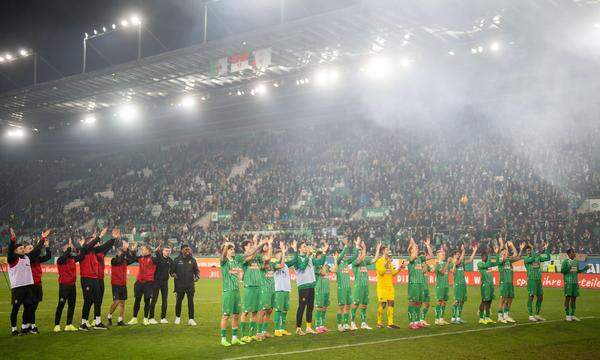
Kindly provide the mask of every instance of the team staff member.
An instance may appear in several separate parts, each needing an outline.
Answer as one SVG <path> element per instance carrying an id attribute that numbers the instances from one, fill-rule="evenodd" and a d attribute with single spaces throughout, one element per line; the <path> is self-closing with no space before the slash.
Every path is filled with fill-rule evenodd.
<path id="1" fill-rule="evenodd" d="M 43 244 L 45 251 L 44 256 L 38 253 L 37 256 L 30 256 L 31 262 L 31 269 L 34 282 L 32 289 L 32 306 L 30 316 L 31 327 L 30 332 L 37 334 L 39 331 L 35 324 L 36 320 L 36 312 L 39 304 L 43 299 L 42 276 L 42 270 L 41 263 L 48 261 L 51 257 L 51 253 L 47 237 L 50 233 L 50 230 L 47 230 L 42 233 L 41 238 L 38 244 Z M 26 245 L 26 251 L 30 252 L 35 248 L 31 245 Z"/>
<path id="2" fill-rule="evenodd" d="M 11 328 L 13 337 L 20 334 L 17 328 L 17 317 L 19 309 L 23 304 L 23 314 L 22 333 L 27 334 L 30 324 L 28 323 L 32 305 L 32 296 L 33 276 L 31 270 L 31 261 L 30 257 L 37 257 L 41 248 L 37 247 L 32 250 L 29 254 L 26 251 L 25 246 L 16 242 L 16 236 L 14 230 L 10 227 L 10 240 L 8 248 L 7 261 L 9 266 L 8 272 L 11 290 L 11 298 L 12 308 L 10 316 Z"/>
<path id="3" fill-rule="evenodd" d="M 76 327 L 72 325 L 73 318 L 76 300 L 76 262 L 80 260 L 77 256 L 73 256 L 73 249 L 72 240 L 70 239 L 63 247 L 63 251 L 57 260 L 57 265 L 59 277 L 58 279 L 59 285 L 59 300 L 56 308 L 55 317 L 55 323 L 54 332 L 61 332 L 60 322 L 65 304 L 67 304 L 67 319 L 64 331 L 77 331 Z"/>
<path id="4" fill-rule="evenodd" d="M 143 245 L 141 248 L 141 256 L 137 256 L 136 259 L 139 265 L 137 277 L 134 286 L 134 297 L 133 318 L 127 323 L 130 325 L 134 325 L 138 323 L 137 317 L 139 312 L 142 298 L 144 299 L 143 320 L 143 325 L 149 325 L 149 317 L 150 305 L 154 280 L 154 275 L 156 268 L 156 261 L 149 246 Z M 134 244 L 132 248 L 132 252 L 135 253 L 138 246 Z"/>
<path id="5" fill-rule="evenodd" d="M 160 292 L 162 300 L 161 301 L 161 317 L 160 324 L 168 324 L 166 317 L 168 294 L 168 284 L 170 276 L 170 270 L 173 265 L 173 261 L 170 257 L 171 253 L 171 249 L 168 245 L 161 249 L 159 244 L 155 257 L 156 269 L 154 273 L 154 281 L 151 304 L 150 305 L 150 317 L 149 324 L 155 324 L 159 323 L 155 319 L 155 308 L 158 300 L 159 292 Z"/>
<path id="6" fill-rule="evenodd" d="M 189 321 L 188 319 L 188 325 L 193 326 L 197 325 L 194 319 L 194 303 L 195 283 L 199 278 L 200 274 L 198 268 L 197 261 L 193 258 L 191 248 L 187 245 L 183 245 L 179 256 L 174 260 L 171 274 L 174 278 L 176 298 L 176 313 L 175 324 L 180 324 L 181 307 L 184 296 L 187 296 Z"/>
<path id="7" fill-rule="evenodd" d="M 103 300 L 105 289 L 105 285 L 104 281 L 105 275 L 104 271 L 105 267 L 105 263 L 104 261 L 105 255 L 114 245 L 118 237 L 120 237 L 120 230 L 116 229 L 113 229 L 112 234 L 112 238 L 107 242 L 102 245 L 98 244 L 94 247 L 94 251 L 96 255 L 98 264 L 98 280 L 100 293 L 99 295 L 100 307 L 101 307 Z"/>

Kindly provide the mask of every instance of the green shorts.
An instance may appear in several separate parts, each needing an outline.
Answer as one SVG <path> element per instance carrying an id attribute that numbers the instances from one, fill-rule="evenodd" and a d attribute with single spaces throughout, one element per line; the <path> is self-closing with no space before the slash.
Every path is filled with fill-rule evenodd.
<path id="1" fill-rule="evenodd" d="M 260 311 L 260 287 L 245 287 L 243 297 L 243 311 L 247 313 L 252 313 Z"/>
<path id="2" fill-rule="evenodd" d="M 500 292 L 500 296 L 503 298 L 514 298 L 515 294 L 514 285 L 511 283 L 500 283 L 499 288 Z"/>
<path id="3" fill-rule="evenodd" d="M 436 287 L 436 297 L 438 301 L 448 301 L 449 299 L 449 287 L 439 287 L 441 288 Z"/>
<path id="4" fill-rule="evenodd" d="M 540 280 L 528 280 L 527 287 L 528 295 L 531 296 L 542 296 L 543 294 L 543 290 L 542 281 Z"/>
<path id="5" fill-rule="evenodd" d="M 269 310 L 273 308 L 275 304 L 275 294 L 274 290 L 270 289 L 265 289 L 261 288 L 260 297 L 260 308 L 263 310 Z"/>
<path id="6" fill-rule="evenodd" d="M 467 300 L 467 288 L 465 284 L 455 284 L 454 287 L 454 300 L 458 302 L 466 302 Z"/>
<path id="7" fill-rule="evenodd" d="M 428 285 L 426 284 L 424 284 L 423 287 L 423 299 L 422 301 L 426 303 L 430 302 L 430 290 Z"/>
<path id="8" fill-rule="evenodd" d="M 348 286 L 348 288 L 338 288 L 337 291 L 338 304 L 339 306 L 352 304 L 351 297 L 351 290 Z"/>
<path id="9" fill-rule="evenodd" d="M 228 316 L 240 313 L 241 305 L 241 298 L 239 290 L 232 290 L 230 291 L 224 291 L 222 297 L 222 315 Z"/>
<path id="10" fill-rule="evenodd" d="M 368 305 L 369 303 L 369 287 L 367 286 L 355 286 L 353 297 L 353 304 L 357 305 L 359 304 L 364 305 Z"/>
<path id="11" fill-rule="evenodd" d="M 275 294 L 275 311 L 282 312 L 287 312 L 289 308 L 289 303 L 290 293 L 286 291 L 276 291 Z"/>
<path id="12" fill-rule="evenodd" d="M 494 288 L 493 284 L 481 284 L 481 300 L 484 301 L 491 301 L 495 299 L 494 292 Z"/>
<path id="13" fill-rule="evenodd" d="M 417 283 L 413 283 L 408 285 L 408 300 L 414 302 L 423 302 L 423 294 L 424 296 L 423 290 L 424 284 Z"/>
<path id="14" fill-rule="evenodd" d="M 580 296 L 579 291 L 579 287 L 578 283 L 574 283 L 576 284 L 565 284 L 564 288 L 564 292 L 565 296 L 576 297 Z"/>
<path id="15" fill-rule="evenodd" d="M 330 304 L 330 293 L 328 292 L 326 293 L 316 293 L 315 296 L 315 306 L 318 307 L 328 307 Z"/>

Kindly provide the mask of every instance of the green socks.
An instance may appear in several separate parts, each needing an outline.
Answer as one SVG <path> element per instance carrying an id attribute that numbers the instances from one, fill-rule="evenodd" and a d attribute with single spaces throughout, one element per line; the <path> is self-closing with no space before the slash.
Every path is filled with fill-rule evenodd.
<path id="1" fill-rule="evenodd" d="M 365 308 L 361 308 L 361 315 L 360 313 L 361 319 L 361 323 L 367 322 L 366 321 L 366 310 Z"/>
<path id="2" fill-rule="evenodd" d="M 536 302 L 535 313 L 537 315 L 539 315 L 541 310 L 542 301 L 538 299 Z"/>
<path id="3" fill-rule="evenodd" d="M 356 313 L 357 309 L 353 307 L 351 309 L 351 318 L 352 322 L 354 322 L 356 317 Z"/>
<path id="4" fill-rule="evenodd" d="M 248 335 L 250 336 L 254 336 L 256 332 L 256 322 L 252 321 L 249 324 L 249 331 Z"/>
<path id="5" fill-rule="evenodd" d="M 337 313 L 336 318 L 336 323 L 339 325 L 343 324 L 342 323 L 343 315 L 341 313 Z"/>
<path id="6" fill-rule="evenodd" d="M 241 325 L 241 335 L 244 336 L 248 335 L 247 330 L 248 326 L 248 322 L 242 322 Z"/>
<path id="7" fill-rule="evenodd" d="M 533 310 L 532 305 L 533 301 L 530 297 L 527 302 L 527 308 L 529 316 L 533 316 Z"/>
<path id="8" fill-rule="evenodd" d="M 343 323 L 345 324 L 349 324 L 350 316 L 348 313 L 344 313 L 343 316 Z"/>
<path id="9" fill-rule="evenodd" d="M 281 313 L 280 311 L 276 311 L 274 315 L 274 329 L 276 330 L 280 330 L 280 325 Z"/>
<path id="10" fill-rule="evenodd" d="M 424 307 L 421 309 L 421 313 L 420 320 L 425 320 L 427 314 L 429 309 L 428 307 Z"/>
<path id="11" fill-rule="evenodd" d="M 220 335 L 222 339 L 225 339 L 226 337 L 226 333 L 227 333 L 226 329 L 221 329 L 220 331 Z"/>

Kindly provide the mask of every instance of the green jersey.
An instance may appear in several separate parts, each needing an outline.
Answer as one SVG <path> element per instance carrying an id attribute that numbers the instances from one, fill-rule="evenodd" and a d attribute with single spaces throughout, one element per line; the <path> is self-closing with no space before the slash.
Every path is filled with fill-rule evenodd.
<path id="1" fill-rule="evenodd" d="M 279 263 L 271 259 L 268 264 L 263 265 L 261 269 L 261 287 L 265 288 L 271 291 L 275 291 L 274 278 L 274 273 L 276 266 Z"/>
<path id="2" fill-rule="evenodd" d="M 244 287 L 258 287 L 261 285 L 262 279 L 261 269 L 263 264 L 262 256 L 256 254 L 255 257 L 247 261 L 242 260 L 244 275 L 243 277 Z"/>
<path id="3" fill-rule="evenodd" d="M 466 284 L 464 272 L 465 270 L 464 262 L 462 262 L 454 266 L 454 285 L 464 285 Z"/>
<path id="4" fill-rule="evenodd" d="M 448 288 L 449 286 L 449 272 L 451 271 L 453 264 L 448 264 L 448 267 L 444 273 L 443 270 L 446 265 L 446 262 L 438 262 L 435 267 L 436 277 L 436 288 Z"/>
<path id="5" fill-rule="evenodd" d="M 349 267 L 354 261 L 358 255 L 358 252 L 355 248 L 349 258 L 345 258 L 346 254 L 350 251 L 348 247 L 344 247 L 342 251 L 336 259 L 337 269 L 336 273 L 337 281 L 337 289 L 350 289 L 350 272 Z"/>
<path id="6" fill-rule="evenodd" d="M 579 270 L 579 261 L 574 259 L 567 259 L 562 261 L 561 271 L 564 275 L 564 281 L 565 285 L 578 284 L 578 274 L 586 271 L 586 268 Z"/>
<path id="7" fill-rule="evenodd" d="M 368 287 L 369 282 L 368 269 L 368 265 L 372 264 L 374 258 L 370 257 L 365 257 L 365 259 L 359 263 L 356 259 L 352 264 L 352 268 L 355 276 L 355 287 Z"/>
<path id="8" fill-rule="evenodd" d="M 239 277 L 241 273 L 241 267 L 237 259 L 235 258 L 221 260 L 220 267 L 221 265 L 221 271 L 223 287 L 223 291 L 228 291 L 239 290 Z"/>
<path id="9" fill-rule="evenodd" d="M 321 294 L 330 294 L 330 280 L 329 275 L 330 269 L 329 265 L 325 263 L 325 256 L 322 256 L 323 261 L 322 263 L 317 259 L 318 265 L 315 265 L 316 284 L 315 288 L 315 292 Z"/>
<path id="10" fill-rule="evenodd" d="M 545 262 L 550 260 L 550 251 L 546 250 L 544 254 L 537 254 L 535 250 L 533 250 L 530 256 L 524 257 L 524 261 L 527 273 L 528 282 L 533 281 L 541 280 L 541 263 Z"/>
<path id="11" fill-rule="evenodd" d="M 416 258 L 409 262 L 408 266 L 409 276 L 409 284 L 425 284 L 424 269 L 424 265 L 427 266 L 424 262 L 425 258 L 422 256 L 417 256 Z"/>
<path id="12" fill-rule="evenodd" d="M 512 264 L 514 261 L 507 257 L 504 261 L 501 261 L 500 256 L 496 254 L 496 262 L 498 267 L 500 278 L 500 283 L 513 284 L 513 268 Z"/>
<path id="13" fill-rule="evenodd" d="M 493 285 L 493 278 L 491 274 L 488 270 L 492 267 L 491 258 L 489 255 L 488 258 L 486 262 L 480 261 L 477 265 L 477 267 L 480 273 L 481 277 L 481 284 Z"/>

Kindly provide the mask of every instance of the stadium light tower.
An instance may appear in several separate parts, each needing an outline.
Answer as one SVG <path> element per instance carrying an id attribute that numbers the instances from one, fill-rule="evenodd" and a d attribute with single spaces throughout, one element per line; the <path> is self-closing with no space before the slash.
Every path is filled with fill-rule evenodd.
<path id="1" fill-rule="evenodd" d="M 138 37 L 138 45 L 137 60 L 140 60 L 142 56 L 142 38 L 141 34 L 142 30 L 142 20 L 140 16 L 135 14 L 128 18 L 122 19 L 120 22 L 121 27 L 119 28 L 115 22 L 109 27 L 111 28 L 102 27 L 100 33 L 98 30 L 94 29 L 92 34 L 84 33 L 83 42 L 83 52 L 82 69 L 82 73 L 86 73 L 87 57 L 87 41 L 118 31 L 121 28 L 126 29 L 130 27 L 137 27 Z"/>
<path id="2" fill-rule="evenodd" d="M 37 64 L 38 56 L 37 52 L 27 49 L 21 48 L 14 54 L 10 52 L 0 53 L 0 65 L 6 65 L 11 63 L 20 61 L 26 58 L 31 57 L 33 58 L 33 84 L 36 85 L 37 83 Z"/>

